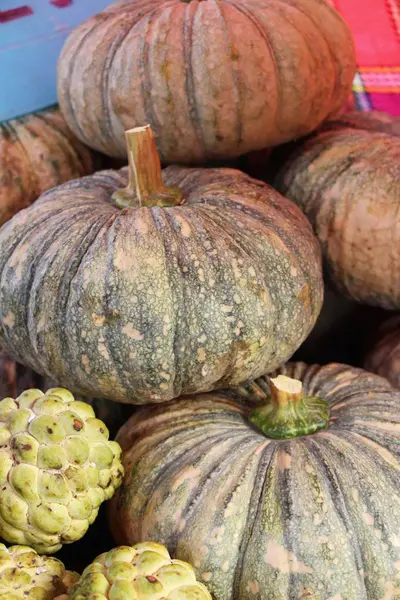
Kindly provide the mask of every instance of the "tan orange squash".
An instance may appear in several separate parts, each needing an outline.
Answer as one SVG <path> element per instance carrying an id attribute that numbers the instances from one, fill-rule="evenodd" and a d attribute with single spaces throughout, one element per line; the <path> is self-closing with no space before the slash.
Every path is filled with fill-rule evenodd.
<path id="1" fill-rule="evenodd" d="M 140 128 L 127 133 L 131 169 L 103 172 L 54 188 L 4 226 L 0 233 L 0 340 L 17 359 L 82 395 L 108 398 L 125 402 L 162 402 L 178 396 L 236 384 L 274 368 L 290 357 L 308 334 L 320 311 L 322 300 L 322 278 L 319 245 L 306 218 L 296 206 L 266 185 L 234 169 L 209 169 L 169 167 L 162 173 L 150 128 Z"/>
<path id="2" fill-rule="evenodd" d="M 329 116 L 338 112 L 350 93 L 355 69 L 354 49 L 350 31 L 338 13 L 324 0 L 171 0 L 122 0 L 78 26 L 69 36 L 60 58 L 58 68 L 58 95 L 61 108 L 70 127 L 79 138 L 90 146 L 112 156 L 125 157 L 124 130 L 149 122 L 155 134 L 162 161 L 194 164 L 213 159 L 232 157 L 290 140 L 310 132 Z"/>
<path id="3" fill-rule="evenodd" d="M 385 116 L 351 114 L 342 116 L 327 122 L 321 130 L 298 143 L 279 150 L 273 160 L 274 175 L 273 184 L 283 194 L 295 202 L 309 218 L 320 241 L 327 269 L 333 281 L 340 290 L 356 301 L 389 309 L 400 308 L 400 219 L 399 215 L 400 181 L 400 140 L 398 136 L 398 120 Z"/>
<path id="4" fill-rule="evenodd" d="M 399 595 L 400 533 L 400 394 L 384 379 L 361 370 L 337 364 L 322 367 L 294 363 L 284 366 L 271 380 L 266 376 L 243 388 L 200 395 L 169 403 L 162 407 L 141 408 L 119 432 L 117 438 L 123 449 L 125 480 L 111 504 L 110 525 L 118 543 L 133 543 L 143 539 L 158 539 L 179 559 L 193 562 L 199 580 L 205 582 L 215 600 L 298 600 L 395 600 Z"/>
<path id="5" fill-rule="evenodd" d="M 95 166 L 92 154 L 70 131 L 58 109 L 53 108 L 18 118 L 0 124 L 0 226 L 20 210 L 28 206 L 45 191 L 68 180 L 83 176 L 94 171 Z"/>

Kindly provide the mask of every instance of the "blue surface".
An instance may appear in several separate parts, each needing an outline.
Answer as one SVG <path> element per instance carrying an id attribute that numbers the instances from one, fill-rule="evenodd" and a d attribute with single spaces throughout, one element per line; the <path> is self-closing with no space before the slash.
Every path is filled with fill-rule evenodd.
<path id="1" fill-rule="evenodd" d="M 52 5 L 49 0 L 0 0 L 0 11 L 6 11 L 28 5 L 34 13 L 8 22 L 0 22 L 0 122 L 5 120 L 41 109 L 56 103 L 56 66 L 58 57 L 67 35 L 75 26 L 93 14 L 99 12 L 109 4 L 111 0 L 73 0 L 71 5 L 60 8 Z"/>

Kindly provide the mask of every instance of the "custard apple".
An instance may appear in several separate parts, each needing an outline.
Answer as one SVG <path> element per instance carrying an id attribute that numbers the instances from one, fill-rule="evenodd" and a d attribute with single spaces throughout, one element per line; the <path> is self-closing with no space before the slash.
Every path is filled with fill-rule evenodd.
<path id="1" fill-rule="evenodd" d="M 55 596 L 67 591 L 79 578 L 78 574 L 66 571 L 62 562 L 52 557 L 40 556 L 32 549 L 26 546 L 13 546 L 9 548 L 0 543 L 0 600 L 54 600 Z"/>
<path id="2" fill-rule="evenodd" d="M 23 392 L 17 399 L 7 398 L 0 401 L 0 536 L 8 542 L 29 545 L 40 553 L 50 554 L 59 550 L 64 543 L 71 543 L 81 538 L 95 519 L 102 501 L 109 499 L 122 481 L 123 469 L 120 459 L 121 449 L 117 443 L 109 441 L 109 433 L 103 422 L 97 419 L 91 406 L 83 402 L 75 401 L 73 396 L 68 390 L 61 388 L 51 388 L 45 394 L 36 388 Z"/>
<path id="3" fill-rule="evenodd" d="M 211 600 L 211 595 L 203 584 L 196 581 L 195 574 L 191 566 L 183 561 L 171 559 L 166 548 L 158 543 L 150 542 L 143 542 L 132 547 L 126 546 L 121 546 L 114 549 L 97 557 L 93 563 L 85 569 L 79 581 L 73 586 L 68 595 L 61 596 L 56 600 Z"/>

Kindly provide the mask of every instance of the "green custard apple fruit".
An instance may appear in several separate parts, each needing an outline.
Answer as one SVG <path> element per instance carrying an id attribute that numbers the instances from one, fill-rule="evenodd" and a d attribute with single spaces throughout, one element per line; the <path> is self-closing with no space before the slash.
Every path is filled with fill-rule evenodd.
<path id="1" fill-rule="evenodd" d="M 211 595 L 203 584 L 198 582 L 191 566 L 186 562 L 172 559 L 164 546 L 153 542 L 144 542 L 131 546 L 121 546 L 114 549 L 97 557 L 93 563 L 86 568 L 78 582 L 73 586 L 68 595 L 63 595 L 55 600 L 211 600 Z"/>
<path id="2" fill-rule="evenodd" d="M 4 544 L 0 544 L 0 600 L 54 600 L 55 596 L 68 591 L 79 578 L 78 574 L 66 570 L 62 562 L 52 557 L 38 555 L 33 549 L 26 546 L 12 546 L 7 548 Z"/>
<path id="3" fill-rule="evenodd" d="M 9 543 L 28 545 L 43 554 L 51 554 L 60 549 L 62 544 L 71 543 L 81 538 L 95 519 L 102 501 L 110 499 L 122 480 L 123 470 L 120 459 L 121 449 L 117 443 L 109 440 L 109 432 L 104 423 L 96 418 L 93 408 L 85 402 L 76 401 L 68 390 L 61 388 L 51 388 L 45 394 L 36 388 L 23 392 L 17 399 L 7 398 L 0 401 L 0 536 Z"/>

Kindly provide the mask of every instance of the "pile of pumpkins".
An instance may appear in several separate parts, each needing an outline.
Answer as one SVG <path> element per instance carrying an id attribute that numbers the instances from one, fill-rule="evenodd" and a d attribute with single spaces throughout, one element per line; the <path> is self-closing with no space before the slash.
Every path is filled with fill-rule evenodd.
<path id="1" fill-rule="evenodd" d="M 400 121 L 381 113 L 345 112 L 355 70 L 354 46 L 347 26 L 326 0 L 120 0 L 76 28 L 68 38 L 57 67 L 59 107 L 0 125 L 0 388 L 3 396 L 15 396 L 28 387 L 64 386 L 93 404 L 122 447 L 126 478 L 107 510 L 110 532 L 116 543 L 158 542 L 166 545 L 172 556 L 190 563 L 215 600 L 394 600 L 400 597 L 400 374 L 400 320 L 393 312 L 400 308 Z M 344 332 L 344 346 L 357 345 L 356 354 L 328 353 L 339 330 Z M 121 169 L 103 169 L 117 160 L 129 163 Z M 324 364 L 327 348 L 330 364 L 307 366 L 301 359 Z M 91 527 L 108 543 L 98 521 Z M 98 555 L 98 542 L 84 554 Z"/>

